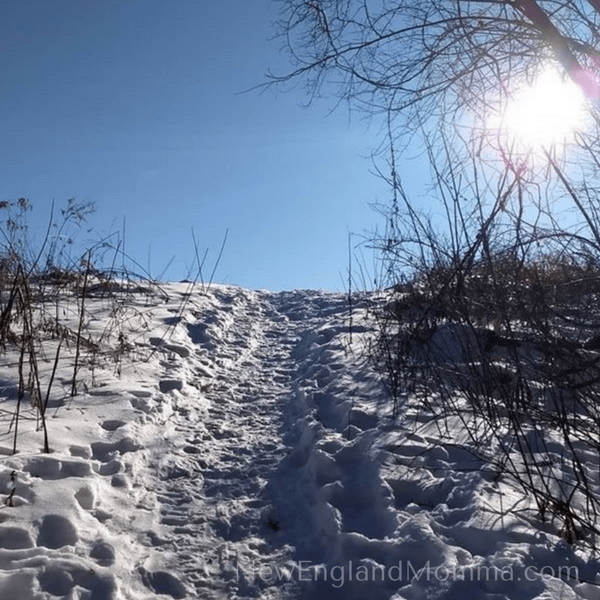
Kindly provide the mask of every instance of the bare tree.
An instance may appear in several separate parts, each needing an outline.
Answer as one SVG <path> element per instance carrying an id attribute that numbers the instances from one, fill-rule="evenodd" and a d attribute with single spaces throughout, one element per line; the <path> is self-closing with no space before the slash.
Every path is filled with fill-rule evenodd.
<path id="1" fill-rule="evenodd" d="M 509 170 L 521 185 L 531 183 L 525 176 L 523 159 L 515 156 L 511 146 L 502 143 L 489 129 L 490 117 L 502 115 L 507 104 L 524 82 L 533 81 L 549 64 L 553 64 L 582 88 L 589 100 L 589 113 L 597 119 L 594 101 L 600 98 L 600 59 L 599 44 L 600 6 L 597 0 L 582 1 L 534 0 L 430 0 L 426 2 L 407 0 L 283 0 L 278 30 L 295 66 L 292 71 L 282 75 L 271 75 L 271 83 L 280 84 L 294 80 L 304 80 L 309 96 L 332 92 L 371 115 L 384 115 L 388 122 L 388 141 L 395 144 L 397 153 L 404 150 L 416 133 L 425 134 L 430 145 L 440 145 L 439 133 L 443 132 L 444 144 L 450 140 L 450 129 L 459 134 L 463 150 L 468 150 L 466 160 L 474 155 L 488 161 L 495 156 L 500 170 Z M 572 159 L 587 168 L 575 174 L 575 181 L 589 180 L 598 168 L 598 137 L 595 130 L 581 135 L 579 141 L 580 154 Z M 570 189 L 565 183 L 564 164 L 554 159 L 551 147 L 547 149 L 547 168 L 573 202 L 588 226 L 592 226 L 588 206 L 572 197 L 588 187 L 575 182 Z M 470 149 L 463 142 L 465 137 L 470 137 Z M 597 228 L 591 233 L 598 242 Z"/>
<path id="2" fill-rule="evenodd" d="M 511 93 L 512 84 L 524 77 L 529 79 L 549 60 L 555 61 L 593 98 L 597 98 L 599 89 L 596 78 L 600 65 L 598 22 L 600 15 L 600 4 L 595 0 L 589 2 L 548 0 L 540 4 L 534 0 L 432 0 L 425 2 L 406 0 L 283 0 L 279 31 L 297 67 L 290 73 L 272 78 L 280 82 L 304 76 L 313 94 L 326 82 L 334 82 L 342 96 L 372 111 L 381 109 L 398 113 L 411 106 L 445 119 L 457 109 L 467 107 L 479 115 L 498 103 L 498 97 Z"/>
<path id="3" fill-rule="evenodd" d="M 397 250 L 395 231 L 400 217 L 413 228 L 422 217 L 402 191 L 401 157 L 415 139 L 423 143 L 432 171 L 433 188 L 428 204 L 445 218 L 436 220 L 435 227 L 446 231 L 453 259 L 464 250 L 476 256 L 491 228 L 511 234 L 518 245 L 528 238 L 555 243 L 557 239 L 585 240 L 589 251 L 600 256 L 600 224 L 595 183 L 600 165 L 600 142 L 596 101 L 600 99 L 600 26 L 600 4 L 597 0 L 564 2 L 557 0 L 430 0 L 422 3 L 409 0 L 281 0 L 281 18 L 277 28 L 295 66 L 287 74 L 270 76 L 273 85 L 302 79 L 310 97 L 332 92 L 372 116 L 381 116 L 386 130 L 388 165 L 380 171 L 394 192 L 393 204 L 385 209 L 389 228 L 380 243 L 388 250 Z M 535 164 L 492 122 L 501 120 L 514 94 L 527 82 L 533 82 L 550 64 L 584 91 L 593 126 L 577 134 L 568 153 L 561 154 L 551 145 L 538 149 Z M 457 177 L 461 178 L 462 197 L 455 195 Z"/>

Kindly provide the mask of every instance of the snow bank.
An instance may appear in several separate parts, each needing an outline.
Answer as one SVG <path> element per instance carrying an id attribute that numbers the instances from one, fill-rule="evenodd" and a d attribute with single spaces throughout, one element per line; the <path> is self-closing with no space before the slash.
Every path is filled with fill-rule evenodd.
<path id="1" fill-rule="evenodd" d="M 345 296 L 311 291 L 268 293 L 215 285 L 203 295 L 183 283 L 166 286 L 167 298 L 133 295 L 118 316 L 121 334 L 93 362 L 83 361 L 78 375 L 80 394 L 70 398 L 74 348 L 69 346 L 59 367 L 48 414 L 51 453 L 41 453 L 42 439 L 33 409 L 23 409 L 19 423 L 18 452 L 13 455 L 16 357 L 8 353 L 0 366 L 0 600 L 52 600 L 56 598 L 102 600 L 290 598 L 317 600 L 499 599 L 600 598 L 599 562 L 582 546 L 566 544 L 553 522 L 540 522 L 528 498 L 505 483 L 461 445 L 451 431 L 438 431 L 436 424 L 409 419 L 419 408 L 409 401 L 394 421 L 381 385 L 366 356 L 368 322 L 361 320 L 366 308 L 356 301 L 351 328 Z M 103 331 L 115 312 L 99 298 L 88 306 L 90 334 Z M 47 339 L 41 375 L 43 382 L 50 378 L 56 340 Z M 465 342 L 459 339 L 453 356 L 463 361 Z M 109 351 L 125 341 L 126 355 Z"/>

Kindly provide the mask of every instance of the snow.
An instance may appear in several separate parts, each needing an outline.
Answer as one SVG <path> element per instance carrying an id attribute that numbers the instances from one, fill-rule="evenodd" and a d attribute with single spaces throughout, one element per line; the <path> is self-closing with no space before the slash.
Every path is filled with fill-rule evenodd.
<path id="1" fill-rule="evenodd" d="M 215 285 L 205 290 L 183 283 L 165 285 L 162 291 L 124 290 L 121 303 L 108 302 L 101 292 L 87 299 L 85 329 L 88 343 L 77 371 L 78 395 L 70 396 L 76 348 L 72 339 L 62 349 L 47 410 L 50 453 L 43 453 L 43 435 L 33 407 L 21 408 L 16 451 L 13 455 L 18 356 L 9 349 L 0 364 L 0 600 L 141 600 L 177 598 L 238 599 L 501 600 L 600 599 L 600 562 L 584 546 L 562 540 L 558 525 L 538 519 L 531 500 L 462 447 L 458 432 L 443 432 L 418 414 L 418 407 L 408 401 L 392 419 L 392 404 L 367 357 L 370 329 L 365 298 L 354 298 L 352 315 L 345 295 L 314 291 L 270 292 Z M 59 339 L 47 332 L 39 355 L 42 385 L 50 382 Z M 80 301 L 66 294 L 56 301 L 56 313 L 64 327 L 76 327 Z M 456 341 L 456 357 L 465 351 L 466 342 L 448 330 L 441 333 Z"/>

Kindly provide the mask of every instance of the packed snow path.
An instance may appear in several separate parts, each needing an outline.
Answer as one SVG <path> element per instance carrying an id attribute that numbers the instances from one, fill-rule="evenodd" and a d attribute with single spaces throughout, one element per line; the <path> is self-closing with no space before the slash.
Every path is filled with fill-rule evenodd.
<path id="1" fill-rule="evenodd" d="M 173 564 L 200 598 L 251 597 L 300 597 L 295 551 L 283 541 L 298 542 L 311 534 L 313 515 L 303 514 L 311 510 L 311 489 L 304 489 L 305 498 L 295 498 L 289 468 L 295 463 L 308 461 L 310 428 L 300 427 L 307 385 L 317 389 L 331 383 L 341 365 L 330 359 L 334 350 L 344 352 L 344 332 L 349 329 L 347 300 L 342 294 L 326 297 L 321 293 L 297 292 L 277 293 L 216 290 L 194 302 L 195 308 L 185 312 L 176 332 L 177 343 L 164 341 L 158 346 L 165 352 L 162 390 L 174 389 L 173 415 L 167 420 L 169 443 L 155 459 L 162 478 L 157 493 L 166 534 L 161 547 L 173 551 Z M 337 415 L 325 396 L 316 398 L 316 421 L 341 430 L 347 427 L 347 407 Z M 323 358 L 324 343 L 327 347 L 327 364 L 313 364 L 315 356 Z M 193 347 L 180 335 L 185 331 Z M 336 344 L 330 343 L 340 333 Z"/>
<path id="2" fill-rule="evenodd" d="M 280 519 L 269 487 L 286 452 L 286 446 L 282 438 L 284 408 L 292 393 L 296 365 L 291 353 L 303 331 L 316 326 L 314 316 L 309 322 L 280 313 L 270 300 L 271 295 L 239 291 L 233 295 L 215 292 L 205 299 L 206 305 L 188 314 L 184 326 L 195 348 L 197 367 L 189 373 L 190 361 L 175 352 L 165 364 L 169 382 L 186 381 L 186 385 L 170 423 L 179 439 L 179 448 L 167 450 L 167 455 L 159 462 L 164 481 L 158 495 L 161 504 L 162 522 L 171 529 L 164 546 L 173 549 L 175 561 L 200 598 L 228 597 L 233 590 L 243 596 L 261 581 L 251 574 L 247 586 L 244 580 L 253 569 L 259 570 L 263 565 L 285 565 L 292 557 L 288 548 L 279 549 L 268 541 L 280 530 Z M 291 304 L 286 312 L 293 317 Z M 198 395 L 196 403 L 189 397 Z"/>

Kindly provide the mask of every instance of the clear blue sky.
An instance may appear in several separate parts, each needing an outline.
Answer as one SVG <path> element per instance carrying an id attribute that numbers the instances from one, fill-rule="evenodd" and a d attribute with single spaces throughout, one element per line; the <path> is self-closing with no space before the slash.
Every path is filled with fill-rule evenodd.
<path id="1" fill-rule="evenodd" d="M 330 115 L 335 99 L 319 101 L 306 110 L 298 105 L 306 99 L 301 88 L 282 94 L 239 93 L 263 81 L 267 68 L 282 73 L 290 67 L 277 39 L 271 40 L 277 8 L 275 0 L 101 0 L 7 0 L 0 4 L 0 125 L 0 199 L 28 198 L 33 205 L 32 229 L 46 221 L 53 198 L 59 207 L 70 197 L 93 201 L 98 210 L 91 220 L 95 238 L 126 226 L 126 250 L 157 277 L 174 255 L 175 259 L 164 277 L 173 281 L 184 277 L 193 259 L 192 227 L 202 252 L 207 247 L 209 272 L 227 228 L 230 234 L 215 280 L 254 288 L 281 289 L 308 288 L 343 289 L 342 279 L 347 275 L 347 231 L 362 233 L 382 223 L 369 204 L 388 198 L 384 184 L 370 173 L 369 153 L 378 140 L 377 127 L 368 128 L 358 115 L 351 118 L 344 106 Z"/>

